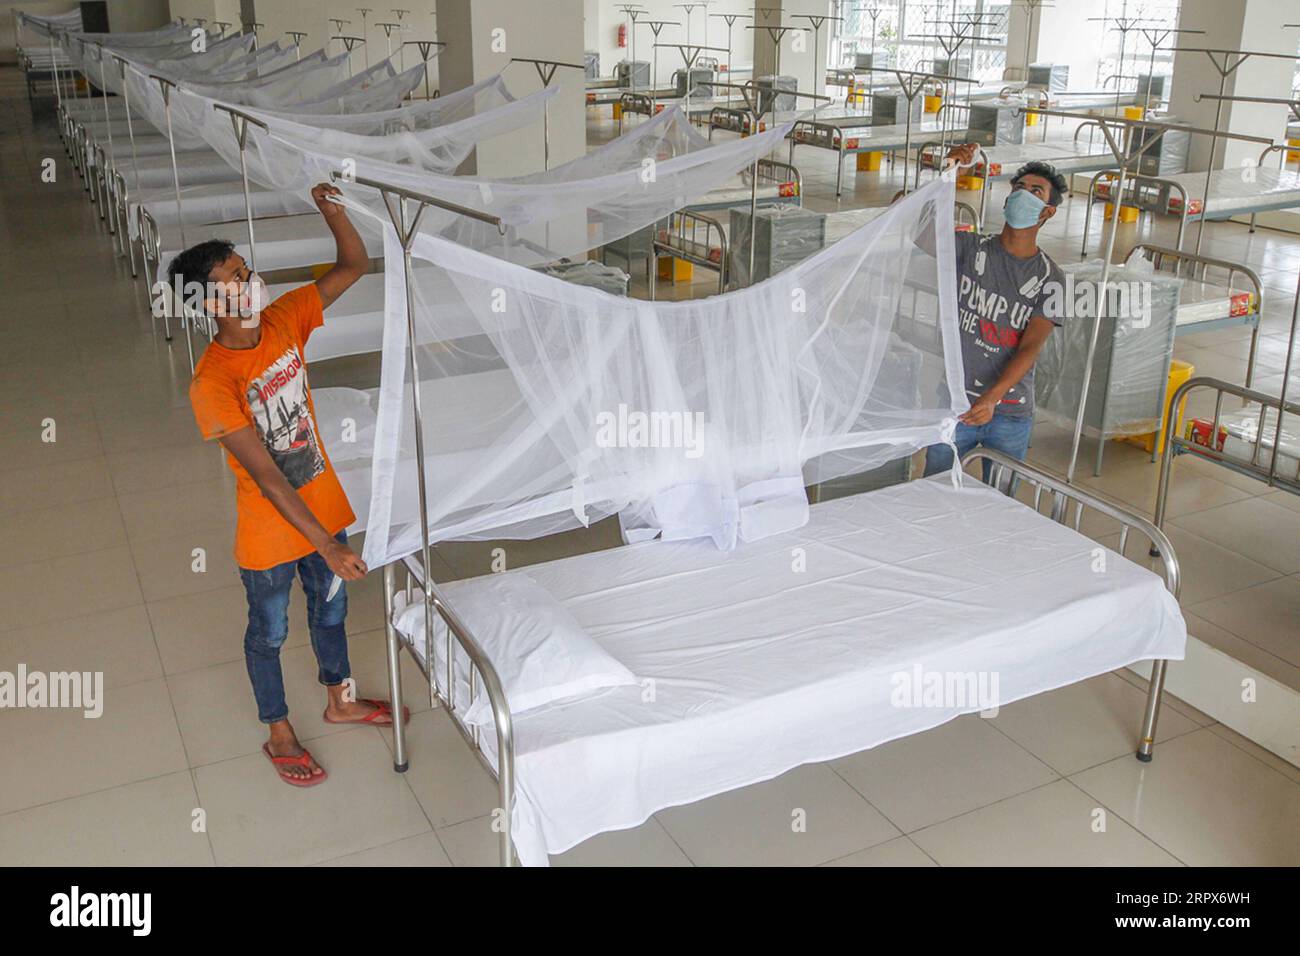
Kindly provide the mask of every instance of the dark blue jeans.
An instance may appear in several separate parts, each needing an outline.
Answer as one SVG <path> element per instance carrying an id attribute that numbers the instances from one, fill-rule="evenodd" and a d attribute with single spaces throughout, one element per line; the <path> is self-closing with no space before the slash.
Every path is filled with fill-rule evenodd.
<path id="1" fill-rule="evenodd" d="M 962 457 L 977 445 L 999 451 L 1017 460 L 1024 460 L 1029 445 L 1033 423 L 1032 416 L 1011 417 L 995 413 L 989 422 L 980 426 L 971 426 L 960 422 L 956 424 L 955 440 L 958 456 Z M 951 468 L 953 463 L 953 450 L 946 444 L 931 445 L 927 450 L 924 474 L 928 476 Z M 983 479 L 986 484 L 990 481 L 991 464 L 986 459 L 983 464 Z"/>
<path id="2" fill-rule="evenodd" d="M 296 571 L 306 595 L 310 638 L 319 668 L 318 679 L 321 684 L 334 687 L 351 676 L 344 621 L 347 608 L 346 584 L 342 583 L 332 600 L 326 600 L 334 574 L 317 551 L 302 558 L 260 571 L 239 569 L 248 600 L 248 622 L 244 642 L 246 663 L 261 722 L 270 724 L 288 717 L 279 653 L 288 635 L 288 609 L 291 587 Z M 346 530 L 335 537 L 344 544 L 347 540 Z"/>

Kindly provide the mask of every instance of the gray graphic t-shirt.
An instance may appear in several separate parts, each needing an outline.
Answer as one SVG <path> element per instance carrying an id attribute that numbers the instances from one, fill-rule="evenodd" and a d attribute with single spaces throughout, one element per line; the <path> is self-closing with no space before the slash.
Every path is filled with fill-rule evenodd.
<path id="1" fill-rule="evenodd" d="M 1062 319 L 1056 307 L 1062 296 L 1048 296 L 1049 283 L 1063 284 L 1063 275 L 1055 263 L 1042 251 L 1024 260 L 1006 252 L 997 235 L 983 236 L 970 233 L 955 234 L 956 248 L 959 322 L 967 395 L 973 401 L 997 381 L 1019 344 L 1020 339 L 1032 316 L 1041 315 L 1060 327 Z M 1006 393 L 996 410 L 997 414 L 1016 417 L 1032 416 L 1034 404 L 1034 372 L 1033 368 Z"/>

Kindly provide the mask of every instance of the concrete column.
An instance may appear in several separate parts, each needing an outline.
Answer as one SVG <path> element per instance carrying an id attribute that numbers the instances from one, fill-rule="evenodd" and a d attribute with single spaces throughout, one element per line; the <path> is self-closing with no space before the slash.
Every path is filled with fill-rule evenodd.
<path id="1" fill-rule="evenodd" d="M 538 74 L 532 64 L 509 63 L 511 57 L 541 58 L 578 64 L 583 63 L 584 39 L 584 0 L 547 0 L 544 7 L 530 0 L 440 0 L 438 11 L 438 39 L 446 42 L 439 64 L 442 87 L 447 90 L 459 89 L 504 71 L 511 90 L 518 97 L 540 89 Z M 582 71 L 560 67 L 551 80 L 561 91 L 548 102 L 551 168 L 586 153 L 585 80 Z M 541 121 L 510 136 L 495 138 L 477 146 L 472 169 L 480 175 L 499 177 L 535 173 L 542 169 L 543 133 Z"/>
<path id="2" fill-rule="evenodd" d="M 1103 51 L 1108 45 L 1107 31 L 1110 25 L 1090 18 L 1102 16 L 1101 4 L 1059 3 L 1040 7 L 1030 15 L 1030 11 L 1018 3 L 1009 9 L 1007 40 L 1006 65 L 1003 78 L 1008 81 L 1024 80 L 1026 76 L 1026 48 L 1029 55 L 1028 64 L 1046 63 L 1063 64 L 1069 66 L 1069 90 L 1102 90 L 1102 78 L 1098 77 L 1098 65 Z M 1150 48 L 1142 44 L 1136 33 L 1131 33 L 1130 37 L 1140 50 L 1128 50 L 1125 55 L 1131 65 L 1133 52 L 1148 53 Z M 1028 47 L 1025 39 L 1028 29 Z"/>
<path id="3" fill-rule="evenodd" d="M 1296 55 L 1300 30 L 1282 30 L 1283 23 L 1300 22 L 1300 11 L 1293 0 L 1182 0 L 1179 27 L 1206 30 L 1206 35 L 1184 35 L 1179 46 L 1245 50 Z M 1214 126 L 1217 101 L 1205 99 L 1195 102 L 1198 94 L 1219 93 L 1220 75 L 1205 53 L 1184 52 L 1175 55 L 1170 111 L 1172 116 L 1200 127 Z M 1228 79 L 1225 95 L 1289 97 L 1296 61 L 1261 57 L 1247 60 Z M 1220 112 L 1219 128 L 1233 132 L 1269 137 L 1277 141 L 1283 137 L 1289 115 L 1286 106 L 1224 102 Z M 1219 141 L 1212 158 L 1209 137 L 1196 136 L 1192 140 L 1188 168 L 1202 171 L 1211 163 L 1217 168 L 1255 163 L 1263 147 L 1257 144 Z"/>
<path id="4" fill-rule="evenodd" d="M 167 25 L 170 18 L 168 0 L 110 0 L 107 7 L 110 32 L 135 32 L 156 29 Z"/>
<path id="5" fill-rule="evenodd" d="M 799 92 L 825 94 L 826 67 L 833 24 L 829 21 L 823 23 L 820 32 L 820 47 L 816 51 L 811 22 L 802 15 L 828 16 L 832 12 L 829 0 L 756 0 L 753 8 L 754 20 L 745 22 L 763 28 L 779 25 L 796 27 L 784 34 L 780 44 L 779 69 L 781 74 L 796 78 Z M 746 32 L 753 32 L 755 75 L 769 75 L 777 70 L 777 50 L 767 29 Z M 797 108 L 812 108 L 813 100 L 798 102 Z"/>

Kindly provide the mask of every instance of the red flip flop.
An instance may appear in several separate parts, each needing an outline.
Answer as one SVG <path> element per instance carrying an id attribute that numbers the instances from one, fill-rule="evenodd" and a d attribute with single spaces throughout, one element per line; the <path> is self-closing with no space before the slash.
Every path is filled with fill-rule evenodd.
<path id="1" fill-rule="evenodd" d="M 328 711 L 324 712 L 323 718 L 326 723 L 335 724 L 372 724 L 378 726 L 392 726 L 392 709 L 389 702 L 377 699 L 359 698 L 356 702 L 370 705 L 374 709 L 364 717 L 347 720 L 333 720 L 328 717 Z M 403 706 L 403 723 L 409 723 L 410 717 L 409 707 Z"/>
<path id="2" fill-rule="evenodd" d="M 299 777 L 282 773 L 278 771 L 279 766 L 299 766 L 310 769 L 312 758 L 309 752 L 304 748 L 301 754 L 294 756 L 276 756 L 270 752 L 269 743 L 264 743 L 262 749 L 264 753 L 272 763 L 277 768 L 277 773 L 285 783 L 298 787 L 312 787 L 323 782 L 328 776 L 323 767 L 320 774 L 306 777 Z"/>

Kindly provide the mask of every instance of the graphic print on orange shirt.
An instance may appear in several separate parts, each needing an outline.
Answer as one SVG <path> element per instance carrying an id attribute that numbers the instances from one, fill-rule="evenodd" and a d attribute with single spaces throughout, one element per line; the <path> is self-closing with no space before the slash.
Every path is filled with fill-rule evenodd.
<path id="1" fill-rule="evenodd" d="M 296 345 L 286 350 L 262 374 L 250 382 L 246 396 L 257 433 L 275 463 L 296 491 L 325 472 L 325 461 L 307 400 L 307 374 L 301 355 Z"/>

